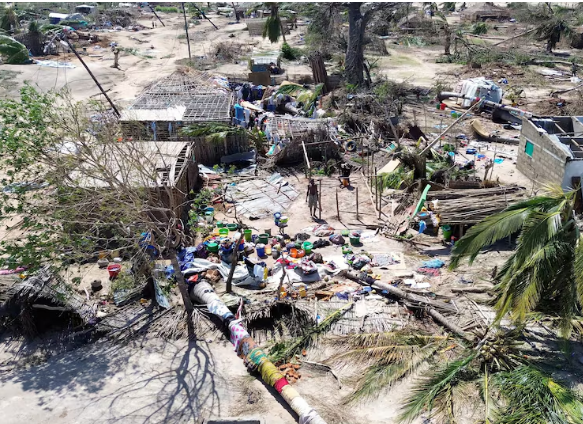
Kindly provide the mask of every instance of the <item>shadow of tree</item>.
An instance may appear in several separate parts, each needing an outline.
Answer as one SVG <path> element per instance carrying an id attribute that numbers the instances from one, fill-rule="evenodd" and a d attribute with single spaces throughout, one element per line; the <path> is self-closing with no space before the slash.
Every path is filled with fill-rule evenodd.
<path id="1" fill-rule="evenodd" d="M 104 340 L 51 358 L 42 364 L 23 369 L 17 369 L 0 377 L 0 384 L 12 383 L 20 385 L 22 390 L 35 393 L 38 404 L 45 409 L 57 399 L 68 405 L 72 403 L 77 406 L 69 414 L 77 416 L 77 421 L 107 423 L 170 423 L 197 422 L 212 412 L 220 412 L 220 403 L 217 391 L 215 365 L 206 343 L 187 342 L 182 339 L 174 343 L 155 340 L 128 343 L 124 345 L 112 343 Z"/>

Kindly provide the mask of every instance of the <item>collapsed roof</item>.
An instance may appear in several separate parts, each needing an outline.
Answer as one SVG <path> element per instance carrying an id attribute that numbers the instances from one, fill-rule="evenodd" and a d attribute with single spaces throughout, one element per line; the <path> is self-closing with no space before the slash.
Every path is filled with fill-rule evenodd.
<path id="1" fill-rule="evenodd" d="M 213 122 L 230 123 L 231 117 L 231 108 L 234 102 L 233 94 L 217 79 L 204 74 L 196 75 L 187 74 L 180 72 L 175 72 L 169 76 L 155 83 L 142 92 L 133 104 L 122 112 L 121 121 L 171 121 L 189 123 L 208 123 Z"/>

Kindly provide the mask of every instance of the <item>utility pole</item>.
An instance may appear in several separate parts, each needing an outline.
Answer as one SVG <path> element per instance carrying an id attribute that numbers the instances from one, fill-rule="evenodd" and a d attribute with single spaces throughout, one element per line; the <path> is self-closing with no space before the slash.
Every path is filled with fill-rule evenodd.
<path id="1" fill-rule="evenodd" d="M 188 46 L 189 59 L 192 63 L 191 51 L 189 37 L 188 28 L 188 24 L 185 9 L 185 3 L 183 2 L 182 1 L 183 13 L 185 25 L 185 29 L 187 42 Z"/>
<path id="2" fill-rule="evenodd" d="M 111 106 L 117 116 L 117 117 L 122 116 L 112 101 L 106 93 L 96 78 L 78 53 L 70 42 L 66 36 L 63 36 L 64 40 L 75 55 L 80 61 L 94 81 L 101 92 L 107 100 Z"/>
<path id="3" fill-rule="evenodd" d="M 157 14 L 154 8 L 150 5 L 149 6 L 150 8 L 153 13 L 163 26 L 164 28 L 165 26 L 165 25 L 161 19 Z"/>
<path id="4" fill-rule="evenodd" d="M 208 20 L 213 26 L 217 31 L 218 29 L 218 28 L 204 13 L 195 3 L 191 3 L 192 6 L 196 8 L 203 17 L 204 18 Z"/>

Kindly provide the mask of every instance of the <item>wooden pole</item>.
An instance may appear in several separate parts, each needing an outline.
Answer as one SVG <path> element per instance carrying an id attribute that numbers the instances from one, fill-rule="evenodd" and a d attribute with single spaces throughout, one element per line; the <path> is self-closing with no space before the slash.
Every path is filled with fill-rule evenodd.
<path id="1" fill-rule="evenodd" d="M 203 17 L 204 18 L 210 22 L 217 31 L 218 29 L 218 28 L 205 14 L 195 3 L 190 3 L 190 5 L 191 5 L 197 9 L 197 10 Z"/>
<path id="2" fill-rule="evenodd" d="M 355 187 L 356 197 L 356 216 L 357 222 L 359 219 L 359 200 L 358 191 L 358 187 Z"/>
<path id="3" fill-rule="evenodd" d="M 238 262 L 238 250 L 241 243 L 244 237 L 244 230 L 245 229 L 241 228 L 241 235 L 237 243 L 233 248 L 232 261 L 230 271 L 228 277 L 226 281 L 226 291 L 231 294 L 232 291 L 232 281 L 235 269 Z"/>
<path id="4" fill-rule="evenodd" d="M 340 213 L 339 206 L 338 193 L 338 189 L 336 189 L 336 201 L 337 213 L 337 217 L 339 221 L 340 219 Z"/>
<path id="5" fill-rule="evenodd" d="M 101 85 L 91 71 L 81 57 L 73 46 L 65 35 L 64 40 L 75 55 L 80 61 L 91 77 L 104 96 L 107 100 L 117 116 L 120 117 L 121 115 L 117 108 L 109 97 L 104 90 Z"/>
<path id="6" fill-rule="evenodd" d="M 163 21 L 161 19 L 157 14 L 154 8 L 151 5 L 149 6 L 151 10 L 153 13 L 163 26 L 164 28 L 165 26 L 165 25 Z"/>
<path id="7" fill-rule="evenodd" d="M 188 29 L 188 25 L 185 8 L 185 4 L 186 3 L 182 2 L 183 13 L 184 19 L 186 36 L 188 48 L 189 58 L 190 61 L 192 61 L 191 51 L 190 44 Z"/>
<path id="8" fill-rule="evenodd" d="M 431 148 L 446 134 L 456 125 L 469 113 L 474 110 L 477 106 L 482 104 L 482 101 L 478 101 L 459 117 L 459 118 L 440 134 L 423 149 L 419 154 L 419 155 L 423 155 L 424 154 Z"/>
<path id="9" fill-rule="evenodd" d="M 323 180 L 319 179 L 319 186 L 318 195 L 319 213 L 319 218 L 321 221 L 322 217 L 322 205 L 321 201 L 322 191 L 322 184 L 321 186 L 322 181 Z"/>
<path id="10" fill-rule="evenodd" d="M 305 157 L 307 168 L 306 176 L 309 176 L 311 172 L 309 159 L 308 157 L 306 148 L 303 139 L 302 141 L 302 145 Z"/>
<path id="11" fill-rule="evenodd" d="M 378 179 L 377 174 L 377 170 L 375 166 L 374 168 L 374 173 L 375 191 L 375 209 L 378 209 L 379 199 Z"/>

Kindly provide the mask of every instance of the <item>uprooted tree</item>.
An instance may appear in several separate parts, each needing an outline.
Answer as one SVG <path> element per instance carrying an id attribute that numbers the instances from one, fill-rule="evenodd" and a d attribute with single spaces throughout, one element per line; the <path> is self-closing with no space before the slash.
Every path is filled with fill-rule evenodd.
<path id="1" fill-rule="evenodd" d="M 170 165 L 171 158 L 152 143 L 147 146 L 149 152 L 144 152 L 145 143 L 122 141 L 119 122 L 97 102 L 82 104 L 73 102 L 67 92 L 41 94 L 29 86 L 24 86 L 19 100 L 0 100 L 0 161 L 4 189 L 0 197 L 0 219 L 7 233 L 0 244 L 0 265 L 12 267 L 23 266 L 31 273 L 43 266 L 50 265 L 56 272 L 72 264 L 80 264 L 97 259 L 97 252 L 114 249 L 124 251 L 127 258 L 144 258 L 138 263 L 147 264 L 148 246 L 171 259 L 177 269 L 176 248 L 182 235 L 180 221 L 184 207 L 170 181 L 173 170 Z M 187 312 L 191 313 L 191 304 L 180 272 L 175 273 Z"/>

